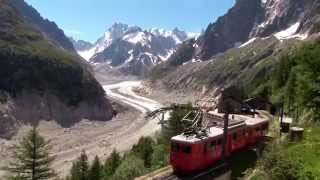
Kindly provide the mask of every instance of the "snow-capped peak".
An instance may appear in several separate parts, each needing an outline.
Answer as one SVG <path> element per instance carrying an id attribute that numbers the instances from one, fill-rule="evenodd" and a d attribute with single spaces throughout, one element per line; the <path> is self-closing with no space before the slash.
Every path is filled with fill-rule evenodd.
<path id="1" fill-rule="evenodd" d="M 88 61 L 89 61 L 91 57 L 92 57 L 96 54 L 101 52 L 112 44 L 113 41 L 118 39 L 120 38 L 126 33 L 130 30 L 135 29 L 137 28 L 135 27 L 129 27 L 128 25 L 120 23 L 115 23 L 105 32 L 103 33 L 102 37 L 98 39 L 92 48 L 78 52 L 78 54 Z"/>
<path id="2" fill-rule="evenodd" d="M 156 36 L 160 36 L 168 38 L 172 38 L 176 43 L 176 44 L 180 44 L 184 41 L 191 38 L 195 38 L 195 37 L 199 36 L 199 33 L 194 33 L 182 31 L 177 28 L 175 28 L 172 30 L 166 30 L 162 28 L 152 28 L 148 31 Z"/>
<path id="3" fill-rule="evenodd" d="M 182 31 L 177 28 L 170 30 L 166 30 L 162 28 L 152 28 L 148 30 L 144 30 L 139 27 L 135 26 L 130 26 L 126 24 L 119 23 L 115 23 L 105 32 L 103 33 L 102 37 L 98 39 L 92 48 L 83 50 L 78 52 L 82 57 L 89 61 L 94 55 L 99 53 L 103 51 L 109 47 L 113 43 L 117 40 L 121 39 L 135 45 L 135 44 L 140 43 L 142 46 L 150 48 L 153 38 L 158 38 L 157 42 L 162 42 L 159 40 L 164 38 L 170 40 L 177 45 L 188 39 L 196 37 L 200 34 L 196 33 L 193 33 Z"/>
<path id="4" fill-rule="evenodd" d="M 261 3 L 266 4 L 267 2 L 267 0 L 261 0 Z"/>
<path id="5" fill-rule="evenodd" d="M 122 39 L 133 44 L 141 43 L 141 45 L 146 46 L 149 42 L 150 44 L 151 38 L 151 36 L 150 35 L 145 33 L 146 32 L 133 32 L 135 33 L 130 33 L 124 36 Z"/>

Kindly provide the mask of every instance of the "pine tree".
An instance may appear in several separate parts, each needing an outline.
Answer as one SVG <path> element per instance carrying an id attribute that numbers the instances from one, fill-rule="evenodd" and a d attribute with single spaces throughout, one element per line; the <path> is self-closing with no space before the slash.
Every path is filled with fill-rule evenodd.
<path id="1" fill-rule="evenodd" d="M 114 173 L 121 163 L 121 158 L 119 154 L 116 150 L 113 150 L 113 151 L 109 157 L 105 162 L 104 167 L 104 179 L 110 179 L 111 177 Z"/>
<path id="2" fill-rule="evenodd" d="M 89 172 L 88 158 L 85 152 L 86 151 L 83 151 L 80 156 L 77 160 L 78 161 L 74 162 L 71 170 L 71 180 L 88 180 L 88 170 Z"/>
<path id="3" fill-rule="evenodd" d="M 50 155 L 51 145 L 50 147 L 50 142 L 45 140 L 37 131 L 36 127 L 33 127 L 20 143 L 15 147 L 16 151 L 15 150 L 14 156 L 16 160 L 9 165 L 8 169 L 13 175 L 13 179 L 30 180 L 35 180 L 52 179 L 56 177 L 54 170 L 52 170 L 50 166 L 54 159 L 54 156 Z"/>
<path id="4" fill-rule="evenodd" d="M 132 151 L 137 157 L 141 158 L 144 162 L 144 166 L 148 168 L 152 167 L 151 166 L 152 157 L 153 151 L 153 146 L 155 143 L 152 138 L 148 137 L 141 137 L 139 140 L 137 145 L 133 146 Z"/>
<path id="5" fill-rule="evenodd" d="M 173 110 L 170 114 L 170 116 L 168 124 L 168 129 L 166 130 L 164 130 L 164 137 L 166 137 L 168 139 L 172 138 L 171 137 L 181 133 L 184 131 L 184 128 L 189 126 L 189 124 L 183 124 L 181 121 L 185 116 L 188 113 L 192 110 L 192 104 L 187 104 L 189 105 L 179 107 L 179 106 L 174 109 Z"/>
<path id="6" fill-rule="evenodd" d="M 89 172 L 89 180 L 101 180 L 102 178 L 101 171 L 102 173 L 102 167 L 99 159 L 98 156 L 96 156 L 92 165 Z"/>
<path id="7" fill-rule="evenodd" d="M 159 144 L 154 147 L 154 151 L 152 155 L 152 162 L 151 160 L 152 168 L 154 169 L 158 169 L 165 166 L 166 164 L 167 166 L 168 160 L 168 153 L 166 149 L 165 145 L 161 144 Z"/>
<path id="8" fill-rule="evenodd" d="M 79 166 L 78 168 L 79 163 L 77 162 L 73 162 L 72 168 L 71 168 L 70 172 L 70 176 L 69 176 L 65 179 L 70 180 L 78 180 L 80 179 L 80 175 Z"/>

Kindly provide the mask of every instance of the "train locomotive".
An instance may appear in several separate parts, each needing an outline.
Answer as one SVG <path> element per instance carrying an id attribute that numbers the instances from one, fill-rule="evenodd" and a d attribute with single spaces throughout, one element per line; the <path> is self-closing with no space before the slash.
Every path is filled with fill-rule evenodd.
<path id="1" fill-rule="evenodd" d="M 201 171 L 213 166 L 223 157 L 223 135 L 224 131 L 223 124 L 223 114 L 219 114 L 218 112 L 210 112 L 205 114 L 210 118 L 211 125 L 206 124 L 208 127 L 200 132 L 194 133 L 184 133 L 171 138 L 171 142 L 170 163 L 176 173 L 189 173 Z M 225 155 L 229 156 L 236 151 L 247 147 L 256 143 L 266 136 L 269 124 L 269 119 L 261 116 L 255 116 L 233 115 L 229 120 L 226 151 Z"/>

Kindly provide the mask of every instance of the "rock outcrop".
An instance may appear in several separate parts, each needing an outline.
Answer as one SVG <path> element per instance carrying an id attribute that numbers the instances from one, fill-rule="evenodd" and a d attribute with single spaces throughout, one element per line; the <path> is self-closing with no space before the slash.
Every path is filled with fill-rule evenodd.
<path id="1" fill-rule="evenodd" d="M 318 30 L 315 24 L 318 24 L 319 19 L 318 15 L 320 3 L 320 0 L 237 0 L 235 4 L 225 15 L 221 17 L 214 23 L 209 24 L 209 25 L 205 32 L 199 39 L 197 43 L 199 47 L 197 56 L 198 56 L 203 60 L 207 60 L 219 53 L 222 53 L 229 49 L 240 45 L 253 38 L 258 38 L 256 37 L 264 38 L 282 32 L 282 38 L 290 38 L 291 35 L 296 34 L 307 36 L 311 33 L 311 34 Z"/>

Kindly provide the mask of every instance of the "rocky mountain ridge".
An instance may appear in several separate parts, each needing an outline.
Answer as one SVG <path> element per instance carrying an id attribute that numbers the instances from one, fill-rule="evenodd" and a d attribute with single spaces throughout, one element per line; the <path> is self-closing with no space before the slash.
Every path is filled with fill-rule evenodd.
<path id="1" fill-rule="evenodd" d="M 300 1 L 294 0 L 238 0 L 232 8 L 223 16 L 222 16 L 214 23 L 209 24 L 203 36 L 198 39 L 197 44 L 199 47 L 196 56 L 206 61 L 216 54 L 222 53 L 231 48 L 237 47 L 253 38 L 265 38 L 274 35 L 279 39 L 286 39 L 293 38 L 296 34 L 295 38 L 305 39 L 312 29 L 311 24 L 307 25 L 305 22 L 313 18 L 313 15 L 319 5 L 319 0 L 304 0 Z M 313 21 L 319 21 L 316 17 Z"/>
<path id="2" fill-rule="evenodd" d="M 320 4 L 318 0 L 308 0 L 304 1 L 288 0 L 238 0 L 235 4 L 225 15 L 220 17 L 215 23 L 211 23 L 203 35 L 201 35 L 193 45 L 181 46 L 177 51 L 167 62 L 157 66 L 151 72 L 151 80 L 157 85 L 161 84 L 168 88 L 193 92 L 204 95 L 217 96 L 223 87 L 238 84 L 245 86 L 251 85 L 269 75 L 277 64 L 277 60 L 284 52 L 289 52 L 304 42 L 315 39 L 319 36 L 320 12 L 319 10 Z"/>
<path id="3" fill-rule="evenodd" d="M 123 72 L 140 76 L 145 76 L 150 68 L 161 62 L 166 61 L 175 50 L 179 44 L 186 40 L 197 36 L 197 33 L 187 33 L 176 28 L 171 31 L 155 28 L 144 30 L 142 28 L 135 26 L 131 26 L 120 23 L 116 23 L 106 31 L 102 37 L 98 39 L 96 43 L 90 48 L 86 50 L 77 52 L 83 57 L 93 64 L 98 63 L 109 63 L 113 67 L 119 69 Z"/>
<path id="4" fill-rule="evenodd" d="M 73 46 L 77 52 L 82 51 L 84 51 L 89 49 L 93 47 L 93 44 L 89 42 L 82 40 L 76 40 L 71 37 L 69 37 L 70 40 L 73 45 Z"/>
<path id="5" fill-rule="evenodd" d="M 10 0 L 9 2 L 12 7 L 14 7 L 19 16 L 23 18 L 25 22 L 31 25 L 40 32 L 41 32 L 44 37 L 53 45 L 56 47 L 75 53 L 76 52 L 72 44 L 69 40 L 65 35 L 63 31 L 58 27 L 56 23 L 51 21 L 47 19 L 44 19 L 37 10 L 23 0 Z"/>

